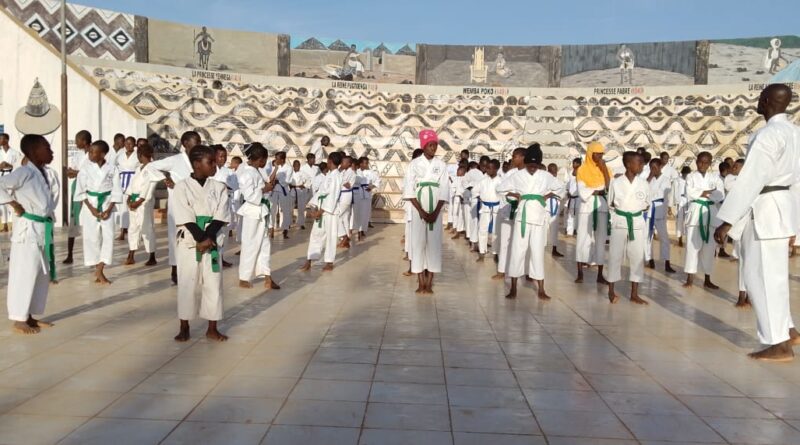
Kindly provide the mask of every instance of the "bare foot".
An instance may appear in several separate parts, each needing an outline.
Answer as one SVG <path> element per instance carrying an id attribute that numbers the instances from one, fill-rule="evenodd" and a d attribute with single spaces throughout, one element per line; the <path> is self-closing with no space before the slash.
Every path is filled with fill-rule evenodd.
<path id="1" fill-rule="evenodd" d="M 756 360 L 783 362 L 788 362 L 793 360 L 794 354 L 789 341 L 788 340 L 779 344 L 767 347 L 767 348 L 760 351 L 748 354 L 749 357 Z"/>
<path id="2" fill-rule="evenodd" d="M 178 342 L 187 342 L 190 338 L 190 333 L 188 327 L 184 330 L 182 327 L 179 333 L 179 334 L 174 337 L 174 340 Z"/>
<path id="3" fill-rule="evenodd" d="M 283 239 L 289 239 L 288 232 L 288 230 L 284 230 L 283 233 Z"/>
<path id="4" fill-rule="evenodd" d="M 281 289 L 279 285 L 274 282 L 271 278 L 272 277 L 268 277 L 265 279 L 265 283 L 264 287 L 268 290 L 277 290 Z"/>
<path id="5" fill-rule="evenodd" d="M 329 272 L 333 270 L 334 269 L 333 264 L 329 263 L 326 263 L 326 264 L 322 269 L 323 272 Z"/>
<path id="6" fill-rule="evenodd" d="M 427 290 L 423 287 L 425 286 L 419 285 L 415 292 L 417 294 L 424 294 L 426 291 Z"/>
<path id="7" fill-rule="evenodd" d="M 112 284 L 110 280 L 109 280 L 102 274 L 100 274 L 94 281 L 96 284 L 103 285 L 103 286 Z"/>
<path id="8" fill-rule="evenodd" d="M 574 283 L 579 284 L 584 282 L 583 276 L 581 275 L 579 275 L 574 281 Z"/>
<path id="9" fill-rule="evenodd" d="M 691 274 L 687 274 L 687 277 L 685 282 L 682 286 L 685 288 L 689 288 L 693 287 L 693 277 Z"/>
<path id="10" fill-rule="evenodd" d="M 549 295 L 548 296 L 544 290 L 540 290 L 537 295 L 538 297 L 538 299 L 545 301 L 551 300 L 551 298 Z"/>
<path id="11" fill-rule="evenodd" d="M 454 240 L 455 240 L 460 238 L 461 234 L 460 233 L 456 233 L 455 235 L 450 238 Z"/>
<path id="12" fill-rule="evenodd" d="M 25 322 L 16 321 L 12 326 L 13 331 L 19 334 L 26 335 L 30 335 L 40 333 L 40 328 L 31 326 Z"/>
<path id="13" fill-rule="evenodd" d="M 156 261 L 155 257 L 152 257 L 143 265 L 148 266 L 153 266 L 157 265 L 157 259 Z"/>
<path id="14" fill-rule="evenodd" d="M 738 299 L 736 303 L 735 302 L 735 307 L 740 308 L 747 308 L 751 306 L 751 304 L 748 297 L 746 292 L 740 292 L 738 296 Z M 790 332 L 791 334 L 791 329 Z"/>
<path id="15" fill-rule="evenodd" d="M 247 281 L 243 280 L 240 280 L 239 282 L 239 286 L 240 288 L 249 289 L 253 287 L 251 283 Z"/>
<path id="16" fill-rule="evenodd" d="M 67 265 L 73 264 L 73 258 L 70 256 L 68 256 L 62 263 L 62 264 Z"/>
<path id="17" fill-rule="evenodd" d="M 219 331 L 215 329 L 213 330 L 209 330 L 206 334 L 206 338 L 213 341 L 221 342 L 225 342 L 229 339 L 228 338 L 227 336 L 219 332 Z"/>
<path id="18" fill-rule="evenodd" d="M 795 328 L 791 328 L 789 329 L 790 341 L 790 345 L 794 346 L 796 345 L 800 345 L 800 334 Z"/>
<path id="19" fill-rule="evenodd" d="M 54 324 L 49 322 L 44 321 L 35 319 L 29 315 L 29 319 L 26 323 L 30 326 L 36 328 L 50 328 L 54 326 Z"/>
<path id="20" fill-rule="evenodd" d="M 505 278 L 505 274 L 503 273 L 499 273 L 499 272 L 497 273 L 490 278 L 493 280 L 504 280 Z"/>
<path id="21" fill-rule="evenodd" d="M 556 258 L 560 258 L 565 256 L 559 252 L 558 251 L 554 249 L 552 252 L 552 256 Z"/>
<path id="22" fill-rule="evenodd" d="M 484 255 L 482 254 L 480 254 L 477 259 L 476 262 L 484 262 Z"/>
<path id="23" fill-rule="evenodd" d="M 648 302 L 637 295 L 633 295 L 635 296 L 631 296 L 630 301 L 635 304 L 642 305 L 649 305 L 649 302 Z"/>
<path id="24" fill-rule="evenodd" d="M 619 301 L 619 297 L 616 293 L 612 292 L 610 292 L 608 297 L 611 304 L 615 304 Z"/>
<path id="25" fill-rule="evenodd" d="M 223 260 L 222 263 L 222 267 L 224 268 L 228 268 L 232 267 L 233 264 L 229 262 Z"/>
<path id="26" fill-rule="evenodd" d="M 654 269 L 655 269 L 655 261 L 651 259 L 647 263 L 647 268 Z"/>
<path id="27" fill-rule="evenodd" d="M 606 285 L 609 284 L 607 280 L 600 274 L 600 276 L 599 274 L 596 281 L 598 284 L 602 284 Z"/>
<path id="28" fill-rule="evenodd" d="M 303 266 L 299 268 L 300 271 L 307 272 L 310 270 L 311 266 L 311 261 L 306 261 L 306 262 Z"/>
<path id="29" fill-rule="evenodd" d="M 133 256 L 128 256 L 123 264 L 124 265 L 128 266 L 129 265 L 133 265 L 135 264 L 135 260 Z"/>
<path id="30" fill-rule="evenodd" d="M 711 283 L 710 279 L 706 279 L 708 280 L 704 281 L 704 287 L 708 289 L 715 290 L 719 289 L 719 287 L 712 282 Z"/>
<path id="31" fill-rule="evenodd" d="M 676 272 L 671 266 L 669 262 L 667 260 L 665 267 L 665 272 L 668 273 L 673 274 L 671 273 L 676 273 Z"/>
<path id="32" fill-rule="evenodd" d="M 409 270 L 407 271 L 405 271 L 401 274 L 404 276 L 410 276 L 415 275 Z"/>
<path id="33" fill-rule="evenodd" d="M 510 299 L 515 299 L 517 295 L 516 296 L 516 292 L 511 292 L 505 296 L 505 298 Z"/>
<path id="34" fill-rule="evenodd" d="M 527 275 L 525 279 L 526 281 L 527 282 L 534 282 L 535 280 L 528 276 Z"/>

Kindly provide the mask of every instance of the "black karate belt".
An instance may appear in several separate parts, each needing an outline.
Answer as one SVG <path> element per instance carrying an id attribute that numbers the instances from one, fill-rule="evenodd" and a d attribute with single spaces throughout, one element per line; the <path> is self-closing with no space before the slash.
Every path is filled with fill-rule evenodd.
<path id="1" fill-rule="evenodd" d="M 761 195 L 780 191 L 786 191 L 790 190 L 790 186 L 786 185 L 782 186 L 764 186 L 760 192 Z"/>

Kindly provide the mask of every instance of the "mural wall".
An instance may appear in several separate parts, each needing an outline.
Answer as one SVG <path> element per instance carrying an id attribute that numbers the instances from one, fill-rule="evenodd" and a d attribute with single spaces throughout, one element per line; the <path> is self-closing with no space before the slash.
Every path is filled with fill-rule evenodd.
<path id="1" fill-rule="evenodd" d="M 68 54 L 103 59 L 129 61 L 135 60 L 134 30 L 134 16 L 70 3 L 67 7 L 66 47 Z M 34 30 L 47 42 L 60 50 L 61 41 L 60 14 L 60 0 L 0 0 L 0 5 L 25 25 Z"/>
<path id="2" fill-rule="evenodd" d="M 340 80 L 363 80 L 379 83 L 413 83 L 416 69 L 416 44 L 395 44 L 371 41 L 345 41 L 338 39 L 328 39 L 309 36 L 292 36 L 291 75 L 296 77 L 319 78 L 330 78 Z"/>
<path id="3" fill-rule="evenodd" d="M 288 40 L 288 36 L 281 35 L 210 28 L 149 19 L 148 24 L 148 46 L 150 63 L 207 70 L 266 75 L 279 75 L 279 40 Z"/>
<path id="4" fill-rule="evenodd" d="M 483 46 L 435 45 L 419 44 L 418 49 L 416 77 L 417 84 L 440 85 L 482 85 L 502 87 L 524 86 L 529 87 L 554 87 L 559 85 L 560 47 L 556 46 Z"/>
<path id="5" fill-rule="evenodd" d="M 800 36 L 775 36 L 758 38 L 712 41 L 711 45 L 709 63 L 709 84 L 726 84 L 746 82 L 767 82 L 787 68 L 791 63 L 800 60 Z M 800 80 L 800 66 L 796 65 L 790 79 Z"/>

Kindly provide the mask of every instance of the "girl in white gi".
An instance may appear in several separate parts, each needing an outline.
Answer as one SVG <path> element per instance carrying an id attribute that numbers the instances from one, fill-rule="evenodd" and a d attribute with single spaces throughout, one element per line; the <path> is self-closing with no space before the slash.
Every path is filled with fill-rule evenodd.
<path id="1" fill-rule="evenodd" d="M 264 286 L 266 290 L 281 289 L 271 278 L 270 258 L 271 254 L 271 242 L 268 235 L 271 215 L 271 202 L 268 198 L 268 194 L 274 189 L 274 183 L 266 181 L 262 174 L 261 170 L 268 160 L 268 151 L 260 144 L 255 143 L 248 151 L 248 164 L 240 166 L 239 181 L 239 189 L 244 201 L 237 213 L 242 216 L 242 234 L 241 253 L 239 265 L 239 287 L 246 288 L 252 288 L 251 282 L 255 277 L 264 276 L 265 280 Z"/>
<path id="2" fill-rule="evenodd" d="M 343 160 L 342 152 L 334 152 L 327 156 L 328 173 L 324 175 L 324 178 L 308 205 L 312 208 L 308 216 L 314 220 L 308 246 L 307 260 L 300 270 L 305 271 L 310 271 L 312 261 L 316 261 L 322 259 L 325 264 L 323 272 L 332 271 L 335 259 L 339 228 L 339 216 L 337 212 L 337 198 L 342 188 L 342 176 L 339 169 Z"/>
<path id="3" fill-rule="evenodd" d="M 90 163 L 83 167 L 78 175 L 75 198 L 83 201 L 83 208 L 81 212 L 81 219 L 84 255 L 84 264 L 88 267 L 95 267 L 95 283 L 102 284 L 111 284 L 104 274 L 104 266 L 112 264 L 113 258 L 115 225 L 112 216 L 116 210 L 116 206 L 122 202 L 122 193 L 118 171 L 115 166 L 105 161 L 105 157 L 110 148 L 105 141 L 99 140 L 92 143 L 89 149 L 88 156 Z"/>
<path id="4" fill-rule="evenodd" d="M 667 217 L 668 199 L 672 192 L 672 183 L 669 177 L 665 175 L 661 169 L 661 158 L 653 158 L 650 162 L 650 175 L 648 179 L 650 200 L 650 208 L 646 214 L 647 230 L 645 258 L 649 268 L 655 268 L 655 263 L 653 251 L 654 234 L 658 234 L 660 247 L 658 259 L 665 261 L 665 273 L 675 273 L 671 267 L 670 258 L 670 243 L 667 228 Z"/>
<path id="5" fill-rule="evenodd" d="M 352 167 L 353 159 L 349 156 L 345 155 L 339 168 L 340 173 L 342 180 L 342 186 L 339 194 L 338 203 L 339 224 L 338 231 L 338 236 L 342 239 L 338 247 L 346 248 L 350 248 L 350 224 L 352 216 L 352 207 L 354 195 L 353 188 L 356 182 L 356 176 Z"/>
<path id="6" fill-rule="evenodd" d="M 311 152 L 306 156 L 307 162 L 301 166 L 301 170 L 305 176 L 309 179 L 311 186 L 306 192 L 307 194 L 306 203 L 308 203 L 313 195 L 316 191 L 314 188 L 314 183 L 316 178 L 320 173 L 320 169 L 316 162 L 316 157 Z M 302 209 L 298 208 L 298 211 L 304 211 L 305 207 Z"/>
<path id="7" fill-rule="evenodd" d="M 0 133 L 0 177 L 11 173 L 13 169 L 19 167 L 22 159 L 22 154 L 9 146 L 9 135 L 5 133 Z M 13 211 L 9 206 L 3 205 L 0 208 L 0 223 L 3 223 L 1 232 L 8 232 L 8 224 L 11 222 Z"/>
<path id="8" fill-rule="evenodd" d="M 67 171 L 67 177 L 71 179 L 69 192 L 70 194 L 70 217 L 68 230 L 67 257 L 61 264 L 73 264 L 73 252 L 75 239 L 81 232 L 80 215 L 81 213 L 82 201 L 75 198 L 75 192 L 77 184 L 77 176 L 81 169 L 89 163 L 87 152 L 92 141 L 92 137 L 91 133 L 85 130 L 80 130 L 75 137 L 75 143 L 78 150 L 74 156 L 70 156 Z"/>
<path id="9" fill-rule="evenodd" d="M 449 188 L 446 164 L 440 159 L 435 157 L 438 146 L 438 137 L 433 130 L 426 129 L 419 132 L 420 144 L 424 154 L 409 164 L 403 187 L 403 198 L 409 201 L 415 210 L 412 214 L 409 231 L 410 241 L 410 254 L 412 265 L 412 273 L 418 274 L 419 286 L 416 292 L 420 294 L 432 294 L 434 274 L 441 272 L 443 231 L 441 209 L 449 198 Z"/>
<path id="10" fill-rule="evenodd" d="M 644 305 L 649 304 L 638 295 L 638 287 L 644 276 L 644 260 L 647 232 L 643 213 L 647 212 L 650 205 L 650 186 L 641 176 L 644 158 L 635 151 L 626 151 L 622 160 L 626 170 L 624 175 L 617 177 L 610 182 L 608 200 L 611 211 L 611 234 L 608 263 L 605 277 L 608 282 L 608 297 L 611 305 L 620 300 L 614 289 L 615 285 L 622 277 L 621 270 L 624 261 L 627 257 L 629 268 L 629 277 L 631 284 L 630 300 L 634 303 Z"/>
<path id="11" fill-rule="evenodd" d="M 216 144 L 211 146 L 215 151 L 215 158 L 217 170 L 212 179 L 226 185 L 228 192 L 229 204 L 230 208 L 229 210 L 231 215 L 235 215 L 234 200 L 234 194 L 238 187 L 238 179 L 234 171 L 230 168 L 226 166 L 227 162 L 228 152 L 226 148 L 220 144 Z M 232 267 L 232 264 L 224 259 L 224 247 L 234 226 L 233 221 L 220 233 L 220 242 L 219 247 L 220 261 L 223 268 L 227 268 Z M 235 218 L 231 217 L 231 221 Z"/>
<path id="12" fill-rule="evenodd" d="M 280 213 L 280 230 L 282 231 L 284 239 L 289 239 L 288 231 L 292 223 L 293 217 L 293 206 L 294 202 L 293 198 L 290 194 L 290 187 L 292 183 L 293 173 L 293 169 L 291 165 L 286 162 L 286 152 L 277 152 L 275 155 L 275 167 L 277 170 L 275 173 L 275 187 L 273 193 L 276 199 Z"/>
<path id="13" fill-rule="evenodd" d="M 241 237 L 240 233 L 241 229 L 241 217 L 236 213 L 241 205 L 242 201 L 240 192 L 238 189 L 238 174 L 240 170 L 240 167 L 243 163 L 242 158 L 238 156 L 232 156 L 229 166 L 235 177 L 231 180 L 237 184 L 237 186 L 232 195 L 231 214 L 232 223 L 229 225 L 235 233 L 235 240 L 237 243 L 241 243 Z M 230 231 L 228 236 L 232 238 Z"/>
<path id="14" fill-rule="evenodd" d="M 485 175 L 482 168 L 482 164 L 488 163 L 488 157 L 481 157 L 481 163 L 469 162 L 470 169 L 465 176 L 465 188 L 470 192 L 465 195 L 465 203 L 468 207 L 467 230 L 466 235 L 473 251 L 478 252 L 479 232 L 479 199 L 477 195 L 477 188 Z M 467 194 L 469 198 L 467 201 Z"/>
<path id="15" fill-rule="evenodd" d="M 175 340 L 181 342 L 189 341 L 190 335 L 189 321 L 199 317 L 208 320 L 207 338 L 216 341 L 225 341 L 229 338 L 218 331 L 217 322 L 223 317 L 222 284 L 222 276 L 218 253 L 219 232 L 228 224 L 230 217 L 227 188 L 224 184 L 211 179 L 216 171 L 215 149 L 198 145 L 192 149 L 189 156 L 193 171 L 189 178 L 175 184 L 171 205 L 174 209 L 175 222 L 178 227 L 176 253 L 178 264 L 178 316 L 180 320 L 180 330 Z M 199 287 L 200 293 L 199 299 L 197 293 Z"/>
<path id="16" fill-rule="evenodd" d="M 498 257 L 497 266 L 497 273 L 491 278 L 497 280 L 504 279 L 506 275 L 507 265 L 510 259 L 510 246 L 519 204 L 519 199 L 504 193 L 498 192 L 502 203 L 498 214 L 497 253 Z M 512 153 L 509 170 L 504 176 L 503 181 L 510 180 L 509 178 L 518 172 L 524 170 L 526 148 L 518 147 Z"/>
<path id="17" fill-rule="evenodd" d="M 499 160 L 491 160 L 487 165 L 487 172 L 475 189 L 478 198 L 480 203 L 479 220 L 479 253 L 478 262 L 482 262 L 488 250 L 489 245 L 491 245 L 493 255 L 496 255 L 496 250 L 497 246 L 496 235 L 499 222 L 497 215 L 500 208 L 501 202 L 500 198 L 497 192 L 497 187 L 500 183 L 500 179 L 497 175 L 500 165 Z"/>
<path id="18" fill-rule="evenodd" d="M 697 157 L 696 162 L 697 170 L 686 177 L 686 194 L 688 202 L 688 207 L 686 218 L 687 243 L 686 244 L 684 269 L 687 275 L 684 287 L 691 287 L 693 283 L 693 275 L 699 272 L 698 265 L 705 274 L 704 287 L 711 289 L 719 289 L 711 280 L 715 258 L 714 257 L 717 245 L 712 235 L 714 230 L 720 223 L 716 216 L 718 205 L 724 198 L 724 186 L 720 177 L 708 171 L 712 161 L 712 155 L 707 152 L 700 152 Z"/>
<path id="19" fill-rule="evenodd" d="M 133 176 L 139 166 L 136 143 L 136 139 L 132 137 L 126 137 L 123 148 L 117 151 L 112 164 L 116 166 L 119 172 L 121 188 L 123 192 L 123 203 L 128 203 L 129 194 L 128 190 Z M 121 230 L 118 240 L 124 240 L 129 228 L 130 222 L 129 210 L 127 205 L 121 205 L 115 216 L 116 224 L 120 226 Z"/>
<path id="20" fill-rule="evenodd" d="M 370 169 L 369 160 L 366 156 L 359 158 L 359 175 L 363 178 L 360 185 L 362 192 L 362 196 L 358 203 L 359 207 L 358 213 L 359 217 L 357 226 L 359 241 L 365 237 L 368 230 L 371 217 L 372 207 L 372 200 L 373 192 L 379 185 L 379 178 L 377 174 Z"/>
<path id="21" fill-rule="evenodd" d="M 800 129 L 785 112 L 792 98 L 792 90 L 784 84 L 771 84 L 762 91 L 757 110 L 767 121 L 767 125 L 751 137 L 745 164 L 718 215 L 723 222 L 713 235 L 719 242 L 730 232 L 731 237 L 741 241 L 740 261 L 743 262 L 744 282 L 757 318 L 757 330 L 759 341 L 767 347 L 759 352 L 749 354 L 754 360 L 789 361 L 794 357 L 792 346 L 800 343 L 800 336 L 794 328 L 790 306 L 789 262 L 786 253 L 787 246 L 798 229 L 797 202 L 789 188 L 797 182 L 800 159 Z"/>
<path id="22" fill-rule="evenodd" d="M 192 172 L 192 168 L 189 158 L 191 151 L 195 146 L 200 144 L 200 137 L 198 133 L 194 131 L 187 131 L 182 134 L 181 139 L 181 145 L 182 149 L 181 153 L 159 160 L 152 162 L 148 165 L 148 175 L 152 181 L 157 182 L 163 180 L 168 189 L 168 200 L 172 200 L 174 186 L 178 182 L 188 178 Z M 171 267 L 171 277 L 174 284 L 177 284 L 177 259 L 175 254 L 176 248 L 176 234 L 177 230 L 173 214 L 173 206 L 167 206 L 167 226 L 169 263 Z"/>
<path id="23" fill-rule="evenodd" d="M 510 258 L 508 262 L 508 274 L 511 278 L 511 289 L 505 298 L 515 298 L 517 294 L 517 279 L 526 274 L 526 265 L 528 276 L 537 282 L 538 288 L 537 296 L 541 300 L 550 300 L 545 290 L 544 277 L 544 259 L 548 214 L 546 210 L 546 200 L 553 196 L 558 186 L 553 176 L 540 167 L 543 155 L 539 144 L 534 144 L 525 151 L 525 169 L 509 176 L 501 182 L 497 190 L 519 200 L 519 204 L 516 213 L 510 248 Z"/>
<path id="24" fill-rule="evenodd" d="M 34 334 L 39 332 L 41 327 L 48 327 L 52 324 L 35 319 L 34 315 L 38 316 L 44 313 L 50 280 L 55 280 L 55 260 L 53 246 L 53 218 L 56 205 L 44 166 L 54 159 L 50 145 L 44 137 L 37 135 L 25 135 L 21 140 L 20 147 L 29 162 L 6 175 L 0 177 L 0 204 L 11 206 L 17 217 L 12 229 L 7 298 L 8 318 L 13 321 L 13 330 L 22 334 Z"/>
<path id="25" fill-rule="evenodd" d="M 404 220 L 405 230 L 403 239 L 405 256 L 404 259 L 409 261 L 409 265 L 408 270 L 403 273 L 404 276 L 413 276 L 412 268 L 410 246 L 411 239 L 410 234 L 411 223 L 415 210 L 409 201 L 405 200 L 403 202 L 405 215 Z M 423 149 L 415 149 L 412 154 L 412 161 L 423 154 Z M 466 172 L 466 168 L 458 167 L 456 174 L 462 177 Z M 451 193 L 458 193 L 459 189 L 453 190 L 451 187 Z M 460 179 L 462 178 L 457 177 L 457 184 L 460 184 Z M 460 206 L 460 201 L 458 205 Z"/>
<path id="26" fill-rule="evenodd" d="M 604 148 L 600 142 L 592 142 L 587 146 L 585 163 L 578 169 L 576 178 L 580 198 L 576 246 L 577 277 L 575 283 L 583 283 L 583 265 L 594 264 L 598 265 L 597 283 L 608 284 L 603 276 L 603 266 L 605 262 L 605 244 L 610 232 L 608 224 L 608 206 L 606 198 L 606 192 L 612 178 L 611 173 L 603 160 Z"/>
<path id="27" fill-rule="evenodd" d="M 567 186 L 567 208 L 566 231 L 567 236 L 574 236 L 576 233 L 576 222 L 578 215 L 578 209 L 580 202 L 580 197 L 578 193 L 577 176 L 577 171 L 580 167 L 582 162 L 581 158 L 575 158 L 572 162 L 572 171 Z"/>
<path id="28" fill-rule="evenodd" d="M 157 264 L 155 252 L 156 243 L 154 223 L 154 201 L 155 183 L 151 181 L 147 174 L 146 166 L 152 161 L 153 151 L 151 145 L 147 144 L 137 149 L 137 156 L 140 164 L 136 169 L 134 174 L 129 183 L 127 199 L 125 205 L 129 210 L 130 223 L 128 237 L 129 250 L 125 265 L 135 265 L 135 252 L 139 249 L 140 239 L 149 258 L 144 266 L 153 266 Z"/>
<path id="29" fill-rule="evenodd" d="M 549 216 L 548 223 L 548 228 L 547 245 L 551 245 L 551 255 L 556 258 L 564 257 L 557 249 L 559 228 L 559 219 L 564 198 L 566 194 L 565 185 L 562 181 L 558 179 L 558 168 L 556 164 L 552 163 L 547 166 L 548 173 L 554 178 L 556 186 L 556 190 L 553 195 L 547 199 L 547 211 Z"/>
<path id="30" fill-rule="evenodd" d="M 358 159 L 354 159 L 353 163 L 351 167 L 354 173 L 355 180 L 353 184 L 353 201 L 351 205 L 351 215 L 348 228 L 351 234 L 356 232 L 358 241 L 362 239 L 360 232 L 363 206 L 361 204 L 365 197 L 365 193 L 364 186 L 368 186 L 368 180 L 363 174 L 360 168 L 360 163 Z"/>
<path id="31" fill-rule="evenodd" d="M 675 186 L 673 194 L 673 199 L 676 206 L 676 216 L 675 220 L 676 232 L 679 247 L 684 247 L 683 236 L 686 231 L 686 217 L 685 217 L 688 206 L 688 201 L 686 197 L 686 179 L 691 172 L 691 169 L 687 166 L 683 166 L 679 176 L 674 182 Z"/>
<path id="32" fill-rule="evenodd" d="M 300 161 L 296 160 L 292 162 L 293 172 L 293 178 L 291 188 L 291 192 L 293 196 L 294 200 L 293 206 L 297 208 L 297 223 L 300 227 L 301 230 L 305 230 L 306 211 L 305 210 L 307 203 L 310 198 L 311 179 L 301 167 Z"/>
<path id="33" fill-rule="evenodd" d="M 451 201 L 453 204 L 451 208 L 452 212 L 451 219 L 453 226 L 452 230 L 454 234 L 451 239 L 456 239 L 460 238 L 462 234 L 465 234 L 466 226 L 464 199 L 464 195 L 466 191 L 464 187 L 464 178 L 468 170 L 467 163 L 463 163 L 457 167 L 455 176 L 451 178 Z M 410 221 L 412 207 L 408 204 L 407 209 L 409 210 L 407 214 L 407 221 Z M 416 149 L 414 153 L 419 152 L 421 157 L 422 149 Z"/>

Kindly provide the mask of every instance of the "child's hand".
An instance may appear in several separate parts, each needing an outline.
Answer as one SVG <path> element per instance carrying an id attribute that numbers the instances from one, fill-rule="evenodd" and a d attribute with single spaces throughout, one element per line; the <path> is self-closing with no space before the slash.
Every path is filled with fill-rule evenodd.
<path id="1" fill-rule="evenodd" d="M 274 186 L 273 184 L 268 182 L 269 183 L 266 183 L 262 190 L 262 193 L 267 193 L 271 192 L 274 188 Z"/>
<path id="2" fill-rule="evenodd" d="M 21 216 L 24 212 L 25 214 L 25 210 L 22 206 L 22 205 L 15 201 L 11 201 L 9 204 L 13 209 L 16 215 Z"/>
<path id="3" fill-rule="evenodd" d="M 107 220 L 110 218 L 112 209 L 107 209 L 100 214 L 99 218 L 105 221 L 106 220 Z"/>
<path id="4" fill-rule="evenodd" d="M 168 177 L 164 179 L 164 185 L 170 189 L 174 188 L 175 184 L 173 180 L 169 177 Z"/>
<path id="5" fill-rule="evenodd" d="M 205 240 L 197 243 L 196 248 L 198 252 L 204 253 L 213 248 L 214 244 L 211 239 L 207 239 Z"/>

